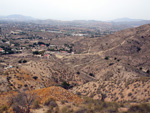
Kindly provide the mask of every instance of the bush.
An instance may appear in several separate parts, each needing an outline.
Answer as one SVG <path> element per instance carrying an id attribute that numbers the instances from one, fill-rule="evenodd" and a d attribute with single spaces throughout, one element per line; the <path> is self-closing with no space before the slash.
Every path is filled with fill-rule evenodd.
<path id="1" fill-rule="evenodd" d="M 44 51 L 35 51 L 34 50 L 33 55 L 43 55 L 44 53 Z"/>
<path id="2" fill-rule="evenodd" d="M 45 113 L 61 113 L 59 111 L 59 107 L 56 107 L 54 108 L 50 106 L 47 112 Z"/>
<path id="3" fill-rule="evenodd" d="M 82 107 L 82 110 L 79 110 L 78 113 L 85 113 L 83 112 L 88 113 L 97 113 L 95 112 L 102 113 L 117 113 L 118 112 L 118 108 L 120 107 L 118 103 L 114 102 L 104 102 L 99 100 L 95 100 L 91 98 L 87 97 L 84 97 L 84 105 L 87 111 L 84 111 Z"/>
<path id="4" fill-rule="evenodd" d="M 67 103 L 67 101 L 63 100 L 62 99 L 61 104 L 63 104 Z"/>
<path id="5" fill-rule="evenodd" d="M 2 113 L 8 110 L 8 107 L 4 105 L 0 107 L 0 113 Z"/>
<path id="6" fill-rule="evenodd" d="M 22 60 L 19 60 L 18 63 L 22 63 Z"/>
<path id="7" fill-rule="evenodd" d="M 66 106 L 62 108 L 61 113 L 74 113 L 74 110 L 70 107 L 72 106 Z"/>
<path id="8" fill-rule="evenodd" d="M 45 43 L 43 42 L 38 42 L 38 45 L 44 44 L 45 46 Z"/>
<path id="9" fill-rule="evenodd" d="M 39 78 L 37 76 L 33 76 L 33 79 L 37 80 Z"/>
<path id="10" fill-rule="evenodd" d="M 77 72 L 78 76 L 80 73 L 81 72 Z"/>
<path id="11" fill-rule="evenodd" d="M 131 106 L 128 111 L 128 113 L 150 113 L 150 105 L 148 104 L 143 104 L 139 105 Z"/>
<path id="12" fill-rule="evenodd" d="M 18 94 L 17 95 L 13 95 L 11 100 L 13 111 L 17 112 L 15 113 L 29 113 L 29 112 L 34 101 L 36 97 L 36 94 L 34 93 L 22 91 L 18 91 Z M 23 112 L 22 111 L 23 109 Z"/>
<path id="13" fill-rule="evenodd" d="M 71 88 L 70 84 L 65 81 L 60 85 L 65 89 L 67 89 Z"/>
<path id="14" fill-rule="evenodd" d="M 79 92 L 77 92 L 76 95 L 81 96 L 81 93 Z"/>
<path id="15" fill-rule="evenodd" d="M 93 77 L 94 77 L 96 76 L 92 73 L 88 74 Z"/>
<path id="16" fill-rule="evenodd" d="M 44 103 L 45 106 L 49 106 L 49 108 L 47 112 L 45 113 L 58 113 L 59 111 L 59 110 L 58 106 L 56 102 L 53 98 L 49 98 L 48 100 L 44 102 Z"/>
<path id="17" fill-rule="evenodd" d="M 12 108 L 15 113 L 22 113 L 26 111 L 24 110 L 20 107 L 18 106 L 20 105 L 12 105 Z"/>
<path id="18" fill-rule="evenodd" d="M 109 57 L 107 56 L 106 55 L 105 60 L 109 60 Z"/>
<path id="19" fill-rule="evenodd" d="M 23 63 L 27 63 L 27 60 L 23 60 Z"/>
<path id="20" fill-rule="evenodd" d="M 27 60 L 19 60 L 18 63 L 27 63 Z"/>
<path id="21" fill-rule="evenodd" d="M 140 47 L 137 47 L 137 52 L 138 52 L 142 49 Z"/>
<path id="22" fill-rule="evenodd" d="M 41 53 L 37 51 L 34 51 L 33 54 L 35 55 L 39 55 Z"/>
<path id="23" fill-rule="evenodd" d="M 150 72 L 150 70 L 147 70 L 148 75 Z"/>
<path id="24" fill-rule="evenodd" d="M 33 109 L 37 109 L 40 108 L 40 105 L 38 100 L 35 100 L 33 103 Z"/>
<path id="25" fill-rule="evenodd" d="M 132 94 L 133 93 L 129 93 L 128 96 L 131 96 Z"/>
<path id="26" fill-rule="evenodd" d="M 47 106 L 57 107 L 58 106 L 56 102 L 53 98 L 49 98 L 48 100 L 44 102 L 44 105 Z"/>
<path id="27" fill-rule="evenodd" d="M 113 65 L 115 63 L 110 63 L 109 66 Z"/>
<path id="28" fill-rule="evenodd" d="M 83 108 L 80 109 L 75 112 L 76 113 L 87 113 L 87 109 Z"/>

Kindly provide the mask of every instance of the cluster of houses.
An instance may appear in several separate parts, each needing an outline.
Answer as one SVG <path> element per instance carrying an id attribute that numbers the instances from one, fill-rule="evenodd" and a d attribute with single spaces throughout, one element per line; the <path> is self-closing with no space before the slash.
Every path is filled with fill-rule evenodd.
<path id="1" fill-rule="evenodd" d="M 84 36 L 88 36 L 88 34 L 77 34 L 73 33 L 72 36 L 77 36 L 81 37 Z"/>
<path id="2" fill-rule="evenodd" d="M 14 31 L 10 31 L 10 34 L 18 34 L 22 32 L 22 30 L 18 30 Z"/>
<path id="3" fill-rule="evenodd" d="M 57 48 L 57 46 L 55 45 L 51 45 L 48 47 L 55 50 L 52 51 L 47 49 L 47 47 L 43 44 L 40 45 L 40 46 L 32 48 L 32 52 L 39 51 L 37 52 L 41 52 L 44 51 L 43 55 L 41 54 L 33 55 L 39 57 L 44 57 L 48 58 L 52 55 L 55 54 L 66 55 L 70 55 L 75 53 L 73 52 L 69 53 L 68 51 L 65 51 L 70 49 L 66 47 L 65 48 L 64 46 L 65 50 L 61 50 L 58 51 L 53 48 L 56 48 L 58 49 L 63 48 L 61 47 L 59 48 L 59 47 Z"/>

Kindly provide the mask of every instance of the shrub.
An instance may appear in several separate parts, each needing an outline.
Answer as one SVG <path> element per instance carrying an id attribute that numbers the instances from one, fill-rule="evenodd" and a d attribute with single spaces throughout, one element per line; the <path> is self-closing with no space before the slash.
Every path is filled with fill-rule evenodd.
<path id="1" fill-rule="evenodd" d="M 88 74 L 93 77 L 94 77 L 96 76 L 92 73 Z"/>
<path id="2" fill-rule="evenodd" d="M 67 103 L 67 101 L 63 100 L 62 99 L 61 104 L 63 104 Z"/>
<path id="3" fill-rule="evenodd" d="M 41 53 L 38 51 L 34 51 L 33 54 L 35 55 L 39 55 Z"/>
<path id="4" fill-rule="evenodd" d="M 132 94 L 133 93 L 129 93 L 128 96 L 131 96 Z"/>
<path id="5" fill-rule="evenodd" d="M 128 113 L 149 113 L 150 111 L 150 105 L 148 104 L 143 104 L 139 105 L 131 106 L 128 111 Z"/>
<path id="6" fill-rule="evenodd" d="M 62 108 L 61 113 L 74 113 L 74 110 L 70 107 L 72 106 L 66 106 Z"/>
<path id="7" fill-rule="evenodd" d="M 67 107 L 63 107 L 61 111 L 62 113 L 66 113 L 68 110 L 68 108 Z"/>
<path id="8" fill-rule="evenodd" d="M 116 56 L 114 59 L 115 60 L 117 60 Z"/>
<path id="9" fill-rule="evenodd" d="M 101 101 L 104 102 L 104 101 L 107 96 L 107 95 L 102 93 L 101 96 L 102 96 Z"/>
<path id="10" fill-rule="evenodd" d="M 147 70 L 147 73 L 150 73 L 150 70 Z"/>
<path id="11" fill-rule="evenodd" d="M 120 60 L 121 59 L 116 60 L 119 62 Z"/>
<path id="12" fill-rule="evenodd" d="M 109 60 L 109 57 L 107 56 L 106 55 L 105 60 Z"/>
<path id="13" fill-rule="evenodd" d="M 43 42 L 38 42 L 38 45 L 44 44 L 45 46 L 45 43 Z"/>
<path id="14" fill-rule="evenodd" d="M 24 87 L 28 87 L 27 83 L 26 85 L 25 83 Z"/>
<path id="15" fill-rule="evenodd" d="M 8 110 L 8 107 L 4 105 L 0 107 L 0 113 L 2 113 Z"/>
<path id="16" fill-rule="evenodd" d="M 19 60 L 18 63 L 22 63 L 22 60 Z"/>
<path id="17" fill-rule="evenodd" d="M 47 112 L 45 113 L 58 113 L 59 111 L 58 105 L 57 104 L 53 98 L 48 99 L 47 101 L 45 101 L 44 105 L 49 106 L 49 108 Z"/>
<path id="18" fill-rule="evenodd" d="M 76 95 L 81 96 L 81 93 L 79 92 L 77 92 Z"/>
<path id="19" fill-rule="evenodd" d="M 29 112 L 34 101 L 36 97 L 36 94 L 34 93 L 22 91 L 18 91 L 18 94 L 17 95 L 13 95 L 11 100 L 13 111 L 15 111 L 17 113 L 22 113 L 22 109 L 23 111 L 23 113 L 29 113 Z"/>
<path id="20" fill-rule="evenodd" d="M 38 100 L 35 100 L 33 103 L 33 109 L 37 109 L 40 108 L 40 105 Z"/>
<path id="21" fill-rule="evenodd" d="M 77 72 L 78 76 L 80 73 L 81 72 Z"/>
<path id="22" fill-rule="evenodd" d="M 80 109 L 75 112 L 76 113 L 87 113 L 87 109 L 83 108 Z"/>
<path id="23" fill-rule="evenodd" d="M 95 100 L 91 98 L 87 97 L 84 97 L 84 106 L 82 109 L 78 110 L 78 113 L 98 113 L 96 112 L 101 113 L 118 113 L 118 109 L 120 106 L 118 103 L 114 102 L 104 102 L 99 100 Z M 83 108 L 87 108 L 86 109 L 86 111 L 84 111 Z"/>
<path id="24" fill-rule="evenodd" d="M 37 80 L 39 78 L 37 76 L 33 76 L 33 79 Z"/>
<path id="25" fill-rule="evenodd" d="M 61 113 L 59 111 L 59 107 L 56 107 L 54 108 L 50 106 L 47 112 L 45 113 Z"/>
<path id="26" fill-rule="evenodd" d="M 58 106 L 56 102 L 53 98 L 49 98 L 48 100 L 44 102 L 45 107 L 46 106 L 50 106 L 54 107 Z"/>
<path id="27" fill-rule="evenodd" d="M 16 113 L 24 113 L 26 111 L 24 110 L 20 107 L 18 106 L 20 105 L 12 105 L 12 110 Z"/>
<path id="28" fill-rule="evenodd" d="M 27 60 L 23 60 L 23 63 L 27 63 Z"/>
<path id="29" fill-rule="evenodd" d="M 60 85 L 65 89 L 67 89 L 71 88 L 70 84 L 65 81 Z"/>
<path id="30" fill-rule="evenodd" d="M 141 70 L 142 70 L 142 67 L 138 68 Z"/>
<path id="31" fill-rule="evenodd" d="M 110 63 L 109 66 L 113 65 L 115 63 Z"/>
<path id="32" fill-rule="evenodd" d="M 138 52 L 142 49 L 140 47 L 137 47 L 137 52 Z"/>

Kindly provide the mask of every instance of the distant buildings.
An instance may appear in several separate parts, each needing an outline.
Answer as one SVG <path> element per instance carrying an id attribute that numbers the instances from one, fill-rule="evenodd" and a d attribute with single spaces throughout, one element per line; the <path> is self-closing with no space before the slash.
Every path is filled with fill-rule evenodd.
<path id="1" fill-rule="evenodd" d="M 73 32 L 72 36 L 87 36 L 87 34 L 74 34 Z"/>
<path id="2" fill-rule="evenodd" d="M 18 30 L 14 31 L 11 31 L 10 34 L 18 34 L 22 32 L 22 30 Z"/>

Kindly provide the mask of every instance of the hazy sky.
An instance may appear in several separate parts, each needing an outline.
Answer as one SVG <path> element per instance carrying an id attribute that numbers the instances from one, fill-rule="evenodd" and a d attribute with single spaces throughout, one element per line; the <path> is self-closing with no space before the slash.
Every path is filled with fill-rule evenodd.
<path id="1" fill-rule="evenodd" d="M 127 17 L 135 19 L 149 19 L 150 21 L 150 0 L 0 0 L 0 16 L 4 16 L 12 14 L 19 14 L 27 16 L 31 16 L 37 18 L 44 19 L 48 19 L 67 20 L 109 20 L 118 18 Z"/>

